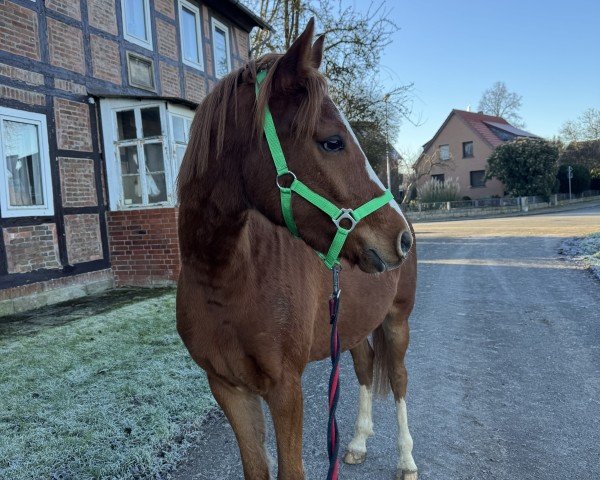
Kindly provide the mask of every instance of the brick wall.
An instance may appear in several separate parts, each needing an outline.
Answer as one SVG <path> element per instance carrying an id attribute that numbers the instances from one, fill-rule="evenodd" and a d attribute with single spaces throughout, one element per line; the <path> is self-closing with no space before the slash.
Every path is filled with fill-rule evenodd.
<path id="1" fill-rule="evenodd" d="M 2 63 L 0 63 L 0 75 L 8 77 L 14 80 L 20 81 L 25 83 L 29 85 L 39 86 L 44 84 L 44 76 L 39 73 L 26 70 L 13 66 Z"/>
<path id="2" fill-rule="evenodd" d="M 118 44 L 111 40 L 106 39 L 97 35 L 92 34 L 90 39 L 91 45 L 93 72 L 94 77 L 99 78 L 117 84 L 121 84 L 121 69 L 119 49 Z"/>
<path id="3" fill-rule="evenodd" d="M 168 23 L 160 19 L 156 19 L 156 24 L 158 44 L 158 50 L 160 54 L 175 60 L 179 59 L 179 51 L 175 26 Z"/>
<path id="4" fill-rule="evenodd" d="M 90 159 L 82 158 L 75 158 L 59 157 L 62 200 L 64 207 L 84 207 L 97 205 L 97 196 L 95 182 L 94 162 Z"/>
<path id="5" fill-rule="evenodd" d="M 22 7 L 8 0 L 0 0 L 0 48 L 10 53 L 38 60 L 40 59 L 40 49 L 38 33 L 38 24 L 36 12 L 30 9 Z M 14 27 L 19 24 L 19 29 Z"/>
<path id="6" fill-rule="evenodd" d="M 61 98 L 55 98 L 54 102 L 57 140 L 59 149 L 86 151 L 92 151 L 91 126 L 90 128 L 89 110 L 87 104 L 73 101 Z"/>
<path id="7" fill-rule="evenodd" d="M 79 20 L 81 19 L 80 0 L 46 0 L 45 4 L 48 8 L 56 11 L 65 15 L 73 18 Z"/>
<path id="8" fill-rule="evenodd" d="M 99 219 L 97 214 L 81 214 L 77 215 L 65 215 L 64 218 L 68 260 L 70 265 L 102 259 L 102 249 L 100 233 Z"/>
<path id="9" fill-rule="evenodd" d="M 90 25 L 101 30 L 103 30 L 114 35 L 118 34 L 115 7 L 115 0 L 87 0 L 88 8 L 88 20 Z"/>
<path id="10" fill-rule="evenodd" d="M 185 84 L 185 98 L 194 102 L 200 103 L 206 95 L 206 86 L 205 79 L 199 75 L 189 71 L 186 71 L 184 76 Z"/>
<path id="11" fill-rule="evenodd" d="M 45 95 L 39 93 L 12 87 L 4 85 L 0 85 L 0 98 L 16 100 L 29 105 L 45 105 Z"/>
<path id="12" fill-rule="evenodd" d="M 162 92 L 163 96 L 180 97 L 181 93 L 179 77 L 179 72 L 178 68 L 161 61 L 160 64 L 160 76 L 162 88 Z"/>
<path id="13" fill-rule="evenodd" d="M 47 269 L 60 268 L 56 229 L 55 224 L 40 224 L 42 225 L 3 228 L 3 233 L 9 273 L 23 273 L 44 268 Z"/>
<path id="14" fill-rule="evenodd" d="M 159 12 L 173 19 L 175 18 L 174 6 L 174 2 L 171 0 L 155 0 L 154 5 L 155 3 L 155 9 Z"/>
<path id="15" fill-rule="evenodd" d="M 136 285 L 145 286 L 167 284 L 176 282 L 180 271 L 178 238 L 177 233 L 177 208 L 157 208 L 153 209 L 109 212 L 107 216 L 111 261 L 117 285 Z"/>
<path id="16" fill-rule="evenodd" d="M 85 74 L 85 67 L 82 32 L 80 29 L 48 17 L 47 22 L 47 34 L 49 46 L 50 62 L 52 65 L 74 71 L 81 74 Z"/>

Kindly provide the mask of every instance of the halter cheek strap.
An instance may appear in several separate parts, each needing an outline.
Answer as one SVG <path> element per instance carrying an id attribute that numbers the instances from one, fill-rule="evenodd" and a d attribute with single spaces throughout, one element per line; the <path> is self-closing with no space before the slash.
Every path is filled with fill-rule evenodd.
<path id="1" fill-rule="evenodd" d="M 289 170 L 279 141 L 271 112 L 267 104 L 265 108 L 263 129 L 275 167 L 277 174 L 276 182 L 280 192 L 282 214 L 287 228 L 294 236 L 299 237 L 298 229 L 295 223 L 292 210 L 292 192 L 297 194 L 329 216 L 337 228 L 336 233 L 327 253 L 316 252 L 323 261 L 327 268 L 331 269 L 339 263 L 339 255 L 349 233 L 355 228 L 359 221 L 389 203 L 394 197 L 388 189 L 382 195 L 367 202 L 355 209 L 339 208 L 328 200 L 312 190 L 298 179 L 294 173 Z M 260 85 L 267 75 L 267 71 L 263 70 L 257 73 L 256 86 L 256 94 L 258 98 Z M 282 185 L 280 180 L 286 176 L 291 177 L 292 181 L 288 188 Z M 347 229 L 341 225 L 343 219 L 351 223 Z"/>

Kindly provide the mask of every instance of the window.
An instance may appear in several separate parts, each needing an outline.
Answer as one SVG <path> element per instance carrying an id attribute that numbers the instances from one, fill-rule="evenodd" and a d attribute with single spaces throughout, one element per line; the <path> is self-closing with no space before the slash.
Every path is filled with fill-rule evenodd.
<path id="1" fill-rule="evenodd" d="M 152 50 L 152 41 L 149 0 L 123 0 L 122 5 L 124 32 L 125 39 L 131 42 L 146 48 Z"/>
<path id="2" fill-rule="evenodd" d="M 231 71 L 231 59 L 229 41 L 229 29 L 220 22 L 213 18 L 212 23 L 213 51 L 215 67 L 215 74 L 217 78 L 221 78 Z"/>
<path id="3" fill-rule="evenodd" d="M 0 107 L 0 158 L 2 163 L 0 167 L 0 203 L 2 217 L 45 216 L 54 214 L 53 199 L 46 119 L 45 115 Z"/>
<path id="4" fill-rule="evenodd" d="M 470 183 L 472 188 L 476 188 L 485 187 L 486 182 L 485 177 L 485 170 L 480 170 L 476 171 L 471 171 L 470 174 Z"/>
<path id="5" fill-rule="evenodd" d="M 184 156 L 189 139 L 191 125 L 193 118 L 193 113 L 188 111 L 171 107 L 169 110 L 170 125 L 172 144 L 172 156 L 174 164 L 174 171 L 178 172 Z"/>
<path id="6" fill-rule="evenodd" d="M 135 54 L 131 52 L 127 52 L 128 74 L 129 84 L 134 87 L 141 88 L 146 90 L 155 91 L 154 72 L 153 64 L 152 60 L 146 58 Z"/>
<path id="7" fill-rule="evenodd" d="M 473 153 L 473 143 L 474 142 L 471 141 L 467 142 L 463 142 L 462 144 L 463 154 L 463 158 L 470 158 L 474 156 Z"/>
<path id="8" fill-rule="evenodd" d="M 439 182 L 443 183 L 445 180 L 445 174 L 433 174 L 435 175 L 431 175 L 431 178 Z"/>
<path id="9" fill-rule="evenodd" d="M 189 140 L 194 111 L 188 107 L 164 101 L 147 99 L 141 100 L 130 98 L 100 98 L 100 105 L 104 145 L 109 202 L 111 210 L 144 208 L 148 207 L 173 206 L 175 202 L 175 180 Z"/>
<path id="10" fill-rule="evenodd" d="M 116 111 L 115 116 L 116 138 L 115 146 L 120 170 L 121 198 L 123 207 L 157 204 L 168 202 L 171 193 L 170 184 L 167 178 L 167 170 L 165 164 L 164 143 L 161 106 L 140 107 Z"/>
<path id="11" fill-rule="evenodd" d="M 181 36 L 181 44 L 183 63 L 202 70 L 203 68 L 203 60 L 202 53 L 200 11 L 196 6 L 184 0 L 180 0 L 179 5 L 179 13 Z"/>
<path id="12" fill-rule="evenodd" d="M 450 159 L 450 154 L 449 145 L 445 144 L 447 145 L 440 145 L 439 147 L 439 151 L 440 159 L 446 161 Z"/>

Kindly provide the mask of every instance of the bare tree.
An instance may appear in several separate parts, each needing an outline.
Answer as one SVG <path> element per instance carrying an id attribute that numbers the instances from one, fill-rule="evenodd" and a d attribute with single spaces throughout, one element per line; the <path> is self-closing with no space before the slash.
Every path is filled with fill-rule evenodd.
<path id="1" fill-rule="evenodd" d="M 411 194 L 412 190 L 417 188 L 423 178 L 429 177 L 434 169 L 438 167 L 442 169 L 446 172 L 453 171 L 456 167 L 455 163 L 452 157 L 445 160 L 440 157 L 439 150 L 437 149 L 431 153 L 421 152 L 417 158 L 414 152 L 408 153 L 404 153 L 400 166 L 400 170 L 404 173 L 404 187 L 405 195 L 402 201 L 403 205 L 411 200 Z"/>
<path id="2" fill-rule="evenodd" d="M 579 141 L 596 140 L 600 139 L 600 110 L 595 108 L 589 108 L 582 113 L 577 119 L 565 122 L 561 128 L 560 133 L 560 138 L 567 142 Z"/>
<path id="3" fill-rule="evenodd" d="M 525 125 L 519 113 L 522 103 L 522 96 L 514 92 L 510 92 L 504 82 L 496 82 L 492 87 L 484 91 L 480 100 L 478 109 L 484 113 L 490 115 L 501 117 L 507 120 L 515 126 L 522 127 Z"/>

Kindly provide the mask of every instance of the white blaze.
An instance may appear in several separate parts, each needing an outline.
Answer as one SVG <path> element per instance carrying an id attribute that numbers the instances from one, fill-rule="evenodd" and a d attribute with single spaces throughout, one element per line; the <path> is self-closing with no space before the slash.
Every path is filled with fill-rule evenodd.
<path id="1" fill-rule="evenodd" d="M 386 189 L 381 181 L 374 171 L 362 149 L 358 140 L 354 132 L 347 119 L 341 110 L 336 106 L 338 113 L 348 132 L 349 132 L 355 143 L 361 152 L 364 158 L 364 163 L 365 169 L 370 179 L 381 189 L 383 193 Z M 405 218 L 400 208 L 400 207 L 393 198 L 389 203 L 392 208 L 405 220 Z"/>

